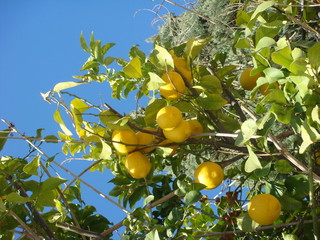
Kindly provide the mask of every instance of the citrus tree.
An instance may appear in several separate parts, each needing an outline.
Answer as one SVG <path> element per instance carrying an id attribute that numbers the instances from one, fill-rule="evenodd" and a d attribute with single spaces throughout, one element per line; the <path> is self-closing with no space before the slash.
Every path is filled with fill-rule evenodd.
<path id="1" fill-rule="evenodd" d="M 80 39 L 81 47 L 90 56 L 81 69 L 86 72 L 81 76 L 74 76 L 78 81 L 57 83 L 51 91 L 43 94 L 44 100 L 58 104 L 53 119 L 62 127 L 57 136 L 43 136 L 40 130 L 34 138 L 22 136 L 40 155 L 31 160 L 9 157 L 1 157 L 0 217 L 0 226 L 2 237 L 10 239 L 13 229 L 22 229 L 26 239 L 88 239 L 110 239 L 114 231 L 123 226 L 123 239 L 319 239 L 319 175 L 320 153 L 317 143 L 320 139 L 319 85 L 320 61 L 319 3 L 306 1 L 302 2 L 290 1 L 250 1 L 232 3 L 239 5 L 235 28 L 225 28 L 233 37 L 233 54 L 245 53 L 246 65 L 234 61 L 229 63 L 227 54 L 219 51 L 204 64 L 199 57 L 202 49 L 215 37 L 193 37 L 181 45 L 161 44 L 156 40 L 150 54 L 143 53 L 136 45 L 129 52 L 129 60 L 108 56 L 108 50 L 115 45 L 111 43 L 104 44 L 92 34 L 88 42 L 81 33 Z M 80 184 L 89 185 L 81 177 L 87 171 L 110 171 L 115 178 L 106 180 L 114 184 L 113 189 L 106 195 L 89 186 L 128 215 L 121 222 L 112 225 L 104 216 L 94 214 L 95 206 L 86 206 L 82 201 Z M 85 99 L 71 92 L 78 86 L 95 83 L 109 83 L 112 96 L 120 100 L 132 96 L 143 106 L 124 114 L 108 103 L 99 104 L 99 99 Z M 67 155 L 79 155 L 88 160 L 88 165 L 79 176 L 74 174 L 40 149 L 39 140 L 46 142 L 63 142 L 62 152 Z M 54 164 L 71 175 L 70 180 L 55 176 L 48 170 Z M 1 148 L 10 132 L 18 132 L 15 127 L 6 122 L 10 128 L 2 132 Z M 116 71 L 109 66 L 116 62 L 121 68 Z"/>

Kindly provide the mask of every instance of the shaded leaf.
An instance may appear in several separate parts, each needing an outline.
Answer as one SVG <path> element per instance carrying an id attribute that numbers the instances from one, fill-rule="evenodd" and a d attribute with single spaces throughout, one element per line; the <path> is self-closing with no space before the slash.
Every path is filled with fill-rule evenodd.
<path id="1" fill-rule="evenodd" d="M 238 217 L 237 218 L 237 224 L 240 230 L 244 231 L 245 232 L 251 232 L 255 230 L 259 225 L 259 224 L 253 221 L 250 217 L 248 213 L 246 211 L 246 213 Z"/>
<path id="2" fill-rule="evenodd" d="M 187 193 L 184 198 L 185 204 L 188 205 L 198 202 L 202 197 L 202 195 L 199 191 L 195 190 L 194 190 L 187 192 Z"/>
<path id="3" fill-rule="evenodd" d="M 3 137 L 1 138 L 0 139 L 0 151 L 2 150 L 7 140 L 7 138 L 6 138 L 10 133 L 10 129 L 6 129 L 2 131 L 0 131 L 0 137 Z"/>

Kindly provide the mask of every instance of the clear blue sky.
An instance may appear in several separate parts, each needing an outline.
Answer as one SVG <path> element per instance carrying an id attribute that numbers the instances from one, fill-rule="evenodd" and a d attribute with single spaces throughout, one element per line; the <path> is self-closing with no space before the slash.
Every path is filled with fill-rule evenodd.
<path id="1" fill-rule="evenodd" d="M 105 43 L 113 41 L 117 45 L 110 51 L 110 55 L 128 59 L 127 54 L 131 46 L 138 44 L 147 54 L 152 47 L 152 43 L 146 43 L 145 40 L 157 32 L 157 27 L 151 25 L 156 15 L 146 9 L 153 9 L 155 5 L 163 1 L 137 0 L 118 0 L 114 1 L 106 0 L 0 0 L 0 117 L 14 123 L 17 129 L 29 136 L 35 135 L 36 128 L 45 128 L 44 135 L 56 134 L 59 128 L 53 119 L 53 113 L 56 107 L 42 100 L 39 92 L 47 92 L 58 82 L 75 80 L 70 76 L 86 73 L 78 71 L 89 56 L 81 48 L 79 42 L 79 36 L 82 31 L 88 40 L 91 32 L 95 32 L 95 37 Z M 98 210 L 112 222 L 116 223 L 126 216 L 122 212 L 105 200 L 83 186 L 87 204 L 97 205 Z M 97 101 L 110 99 L 110 90 L 94 84 L 90 86 L 80 87 L 74 92 L 82 96 L 88 97 Z M 112 185 L 107 183 L 112 177 L 108 172 L 101 174 L 96 172 L 85 175 L 86 180 L 107 195 Z M 28 148 L 27 144 L 20 140 L 9 140 L 0 154 L 24 157 Z M 66 167 L 78 173 L 91 163 L 82 161 L 78 162 L 65 163 Z M 60 144 L 47 144 L 42 148 L 47 154 L 52 155 L 60 151 Z M 122 104 L 112 101 L 114 107 L 123 112 L 135 108 L 134 104 Z M 61 163 L 66 157 L 61 154 L 55 159 Z M 0 129 L 3 130 L 7 127 L 0 121 Z"/>

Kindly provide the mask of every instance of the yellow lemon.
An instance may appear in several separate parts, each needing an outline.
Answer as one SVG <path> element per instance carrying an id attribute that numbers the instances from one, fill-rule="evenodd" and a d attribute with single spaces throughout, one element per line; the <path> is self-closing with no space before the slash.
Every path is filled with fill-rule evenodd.
<path id="1" fill-rule="evenodd" d="M 172 143 L 174 142 L 168 139 L 165 140 L 158 144 L 161 146 L 171 148 L 172 150 L 169 155 L 169 156 L 173 156 L 176 152 L 178 148 L 178 145 L 166 146 L 165 145 Z"/>
<path id="2" fill-rule="evenodd" d="M 208 190 L 213 189 L 219 186 L 222 182 L 224 178 L 224 173 L 222 168 L 217 163 L 211 162 L 204 162 L 197 167 L 194 174 L 194 178 L 196 183 L 200 183 L 205 185 L 207 187 L 204 189 Z"/>
<path id="3" fill-rule="evenodd" d="M 168 106 L 161 108 L 158 112 L 156 118 L 157 123 L 160 128 L 164 130 L 170 130 L 176 127 L 182 120 L 182 115 L 181 111 L 177 108 L 173 106 Z"/>
<path id="4" fill-rule="evenodd" d="M 172 71 L 169 72 L 164 74 L 163 74 L 162 78 L 166 83 L 159 88 L 161 95 L 165 98 L 171 100 L 175 100 L 180 98 L 185 91 L 186 87 L 181 75 L 176 72 Z"/>
<path id="5" fill-rule="evenodd" d="M 138 141 L 137 142 L 137 137 L 134 131 L 130 129 L 126 129 L 124 130 L 114 130 L 112 134 L 112 137 L 113 145 L 119 154 L 126 154 L 136 149 L 136 146 L 133 145 L 137 145 Z"/>
<path id="6" fill-rule="evenodd" d="M 253 220 L 261 225 L 268 225 L 273 223 L 280 215 L 281 209 L 281 205 L 278 199 L 272 195 L 268 194 L 258 194 L 251 199 L 248 205 L 248 213 L 249 215 Z"/>
<path id="7" fill-rule="evenodd" d="M 250 73 L 253 68 L 251 67 L 252 68 L 248 68 L 243 71 L 240 76 L 240 85 L 246 90 L 252 90 L 256 85 L 257 79 L 262 76 L 264 76 L 260 73 L 259 73 L 255 75 L 251 76 Z"/>
<path id="8" fill-rule="evenodd" d="M 192 82 L 192 73 L 189 69 L 187 62 L 187 60 L 185 58 L 179 57 L 174 56 L 173 58 L 174 62 L 174 66 L 175 70 L 179 73 L 191 84 Z"/>
<path id="9" fill-rule="evenodd" d="M 137 132 L 136 134 L 138 142 L 138 145 L 143 145 L 145 146 L 138 146 L 137 149 L 145 153 L 148 153 L 154 150 L 156 148 L 154 147 L 147 147 L 146 149 L 145 145 L 150 145 L 153 144 L 154 140 L 155 140 L 155 136 L 152 134 L 147 133 L 143 132 Z M 149 128 L 143 128 L 146 130 L 152 131 L 156 131 L 155 129 Z"/>
<path id="10" fill-rule="evenodd" d="M 196 120 L 188 120 L 189 123 L 191 128 L 191 135 L 194 134 L 198 134 L 203 133 L 203 128 L 201 124 Z M 197 139 L 201 137 L 199 136 L 193 138 L 197 138 Z"/>
<path id="11" fill-rule="evenodd" d="M 171 130 L 163 130 L 163 133 L 166 138 L 174 142 L 179 143 L 184 141 L 188 139 L 191 134 L 191 128 L 189 122 L 185 120 L 181 120 L 180 124 Z"/>
<path id="12" fill-rule="evenodd" d="M 273 89 L 268 89 L 270 85 L 270 84 L 267 83 L 263 85 L 259 88 L 259 90 L 262 95 L 266 95 L 270 93 L 272 90 Z M 275 83 L 272 83 L 272 88 L 275 89 L 273 88 L 278 88 L 279 86 L 277 82 L 273 82 Z"/>
<path id="13" fill-rule="evenodd" d="M 125 158 L 124 163 L 127 170 L 132 177 L 136 179 L 145 178 L 149 173 L 151 169 L 151 164 L 148 158 L 142 153 L 138 151 L 131 153 Z"/>

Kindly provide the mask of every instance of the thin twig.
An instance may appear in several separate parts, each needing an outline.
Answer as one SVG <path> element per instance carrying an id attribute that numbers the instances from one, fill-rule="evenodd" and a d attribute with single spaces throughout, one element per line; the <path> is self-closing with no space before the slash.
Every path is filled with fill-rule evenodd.
<path id="1" fill-rule="evenodd" d="M 9 209 L 9 214 L 20 224 L 21 228 L 23 228 L 28 234 L 29 235 L 35 240 L 40 240 L 42 239 L 38 237 L 36 233 L 34 233 L 32 229 L 27 226 L 21 218 L 17 215 L 16 215 L 14 211 L 10 210 Z"/>
<path id="2" fill-rule="evenodd" d="M 57 222 L 56 225 L 57 227 L 62 228 L 67 230 L 78 234 L 82 236 L 93 237 L 99 239 L 106 239 L 106 238 L 98 233 L 93 232 L 79 228 L 67 223 Z"/>

